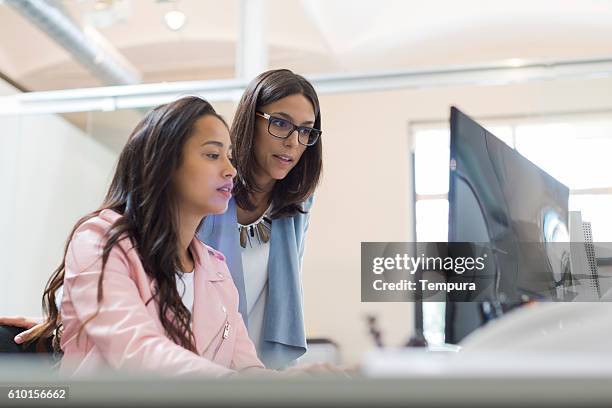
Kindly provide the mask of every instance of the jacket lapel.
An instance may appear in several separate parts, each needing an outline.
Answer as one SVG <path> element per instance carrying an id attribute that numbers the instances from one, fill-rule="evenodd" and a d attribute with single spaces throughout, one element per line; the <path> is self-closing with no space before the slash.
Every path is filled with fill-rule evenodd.
<path id="1" fill-rule="evenodd" d="M 306 347 L 305 340 L 301 283 L 299 278 L 298 249 L 293 216 L 284 218 L 276 219 L 272 222 L 272 229 L 270 241 L 270 251 L 268 265 L 269 287 L 263 331 L 264 340 L 302 348 Z"/>
<path id="2" fill-rule="evenodd" d="M 219 251 L 225 256 L 227 265 L 235 285 L 239 294 L 239 311 L 242 315 L 245 324 L 248 328 L 247 304 L 243 269 L 237 222 L 236 204 L 233 198 L 229 201 L 227 210 L 224 214 L 216 215 L 212 215 L 205 218 L 197 233 L 197 237 L 203 242 L 213 248 Z"/>
<path id="3" fill-rule="evenodd" d="M 210 255 L 206 249 L 200 244 L 191 243 L 196 255 L 196 267 L 194 270 L 194 301 L 192 319 L 192 328 L 196 341 L 196 346 L 197 350 L 200 355 L 206 350 L 224 325 L 227 318 L 227 311 L 218 292 L 214 287 L 215 282 L 223 280 L 227 278 L 217 275 L 217 271 L 210 259 Z"/>

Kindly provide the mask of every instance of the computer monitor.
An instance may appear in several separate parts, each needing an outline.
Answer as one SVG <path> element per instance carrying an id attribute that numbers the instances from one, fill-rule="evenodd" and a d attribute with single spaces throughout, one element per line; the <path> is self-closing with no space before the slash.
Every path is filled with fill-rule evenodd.
<path id="1" fill-rule="evenodd" d="M 563 294 L 557 289 L 570 279 L 569 251 L 552 253 L 547 243 L 562 241 L 569 242 L 568 213 L 569 189 L 456 108 L 451 107 L 449 210 L 449 242 L 474 243 L 475 251 L 484 251 L 490 256 L 490 267 L 483 273 L 447 278 L 477 281 L 481 289 L 475 296 L 462 298 L 448 296 L 446 304 L 445 338 L 447 343 L 456 343 L 489 319 L 495 317 L 508 307 L 521 302 L 546 298 L 556 300 Z"/>

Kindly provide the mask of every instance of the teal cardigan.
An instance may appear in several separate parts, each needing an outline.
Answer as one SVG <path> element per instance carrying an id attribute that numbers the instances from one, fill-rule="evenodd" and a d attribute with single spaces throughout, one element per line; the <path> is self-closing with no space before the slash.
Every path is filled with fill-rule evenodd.
<path id="1" fill-rule="evenodd" d="M 268 262 L 268 293 L 262 331 L 262 344 L 257 353 L 267 368 L 283 368 L 294 363 L 306 350 L 301 273 L 305 235 L 308 228 L 309 214 L 298 213 L 296 216 L 273 219 L 270 241 L 270 250 Z M 237 221 L 236 203 L 233 197 L 229 202 L 227 211 L 223 214 L 206 217 L 197 233 L 198 238 L 203 242 L 220 251 L 225 255 L 227 264 L 239 294 L 239 310 L 248 328 L 246 295 Z M 313 200 L 312 196 L 303 205 L 304 211 L 309 211 Z"/>

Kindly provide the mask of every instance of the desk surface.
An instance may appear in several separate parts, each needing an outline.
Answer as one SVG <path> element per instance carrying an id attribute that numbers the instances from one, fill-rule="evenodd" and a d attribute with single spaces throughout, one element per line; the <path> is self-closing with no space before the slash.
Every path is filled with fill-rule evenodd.
<path id="1" fill-rule="evenodd" d="M 335 380 L 328 379 L 273 381 L 252 380 L 198 381 L 156 381 L 122 380 L 87 382 L 72 382 L 68 384 L 69 398 L 61 406 L 91 406 L 102 405 L 162 407 L 189 406 L 226 406 L 239 407 L 270 406 L 313 407 L 336 406 L 367 407 L 416 406 L 446 406 L 495 407 L 512 405 L 568 407 L 591 406 L 610 406 L 612 401 L 611 381 L 607 380 L 563 379 L 540 379 L 536 381 L 523 379 L 460 379 L 437 378 L 433 379 L 371 379 Z M 1 405 L 6 407 L 7 400 L 2 400 Z M 52 383 L 57 386 L 67 383 Z M 38 383 L 27 382 L 31 386 Z"/>
<path id="2" fill-rule="evenodd" d="M 569 372 L 541 372 L 536 375 L 529 375 L 528 371 L 534 360 L 515 361 L 516 366 L 526 368 L 524 377 L 517 371 L 512 375 L 490 375 L 487 371 L 449 372 L 440 371 L 440 366 L 427 374 L 414 372 L 406 377 L 396 374 L 374 378 L 362 376 L 352 379 L 326 378 L 273 380 L 257 378 L 240 378 L 217 380 L 199 378 L 179 379 L 132 377 L 117 373 L 102 375 L 94 380 L 65 380 L 34 362 L 0 360 L 0 389 L 6 394 L 7 387 L 69 386 L 69 399 L 61 402 L 61 406 L 98 406 L 102 405 L 164 407 L 213 405 L 239 407 L 272 406 L 316 406 L 382 407 L 387 406 L 504 406 L 524 404 L 528 406 L 581 406 L 587 405 L 612 406 L 612 365 L 608 368 L 600 365 L 590 374 L 581 369 L 576 375 Z M 0 406 L 23 406 L 24 401 L 8 401 L 5 395 L 0 395 Z M 489 366 L 496 362 L 489 360 Z"/>

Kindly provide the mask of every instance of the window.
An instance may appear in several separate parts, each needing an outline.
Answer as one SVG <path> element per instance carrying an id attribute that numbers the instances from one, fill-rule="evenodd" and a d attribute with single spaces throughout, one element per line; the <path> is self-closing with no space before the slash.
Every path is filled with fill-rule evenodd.
<path id="1" fill-rule="evenodd" d="M 612 160 L 612 115 L 580 115 L 561 118 L 552 116 L 535 119 L 516 118 L 481 122 L 493 134 L 570 188 L 569 209 L 581 211 L 583 220 L 591 222 L 594 242 L 612 242 L 612 172 L 610 164 Z M 447 122 L 434 124 L 412 126 L 411 133 L 415 143 L 416 239 L 423 242 L 448 240 L 448 193 L 450 133 Z M 423 308 L 425 336 L 430 344 L 444 343 L 444 303 L 425 302 Z"/>
<path id="2" fill-rule="evenodd" d="M 612 242 L 612 218 L 609 214 L 612 210 L 612 174 L 610 163 L 612 151 L 612 118 L 609 119 L 581 120 L 522 125 L 516 126 L 516 148 L 520 153 L 570 188 L 569 210 L 582 211 L 583 219 L 591 222 L 593 231 L 593 240 L 599 242 Z"/>

